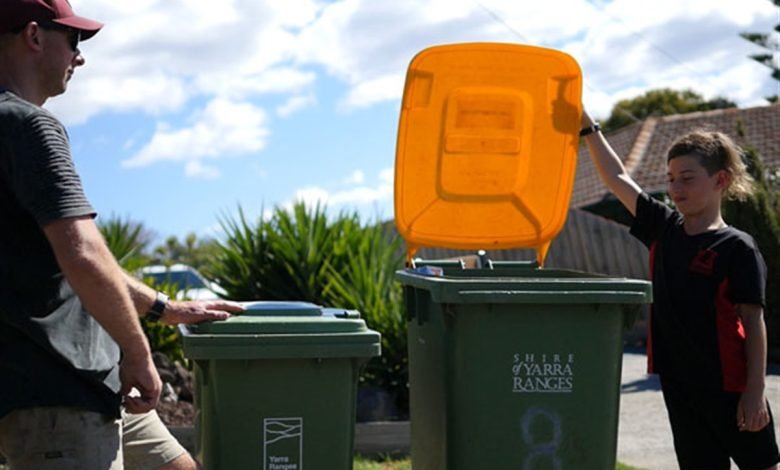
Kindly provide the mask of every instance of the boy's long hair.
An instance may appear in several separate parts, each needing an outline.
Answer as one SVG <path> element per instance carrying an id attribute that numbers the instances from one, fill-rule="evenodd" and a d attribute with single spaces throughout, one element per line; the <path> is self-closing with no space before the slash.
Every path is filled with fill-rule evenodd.
<path id="1" fill-rule="evenodd" d="M 754 180 L 748 172 L 743 159 L 743 151 L 730 137 L 723 133 L 703 130 L 696 130 L 680 137 L 672 145 L 667 154 L 667 164 L 674 158 L 682 156 L 694 156 L 710 175 L 722 170 L 727 172 L 729 179 L 724 194 L 729 199 L 735 199 L 743 201 L 754 192 Z"/>

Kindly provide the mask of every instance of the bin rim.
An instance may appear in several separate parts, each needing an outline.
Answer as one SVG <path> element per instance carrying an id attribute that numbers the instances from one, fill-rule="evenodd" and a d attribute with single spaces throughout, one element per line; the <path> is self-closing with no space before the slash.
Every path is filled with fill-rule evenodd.
<path id="1" fill-rule="evenodd" d="M 307 358 L 363 358 L 381 355 L 381 333 L 367 329 L 358 333 L 298 334 L 231 335 L 219 334 L 187 334 L 183 339 L 184 355 L 191 359 L 274 359 Z"/>
<path id="2" fill-rule="evenodd" d="M 554 270 L 521 268 L 504 268 L 500 269 L 443 270 L 442 276 L 428 275 L 414 272 L 407 269 L 396 271 L 396 279 L 405 286 L 428 291 L 434 301 L 453 303 L 605 303 L 638 304 L 649 303 L 652 298 L 652 286 L 649 281 L 618 277 L 613 277 L 579 271 L 558 269 Z M 454 271 L 458 275 L 451 275 Z"/>

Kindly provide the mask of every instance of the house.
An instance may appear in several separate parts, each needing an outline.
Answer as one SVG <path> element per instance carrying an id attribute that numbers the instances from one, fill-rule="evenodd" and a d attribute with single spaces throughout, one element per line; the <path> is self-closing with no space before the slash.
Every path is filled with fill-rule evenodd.
<path id="1" fill-rule="evenodd" d="M 728 134 L 737 144 L 754 148 L 767 168 L 780 168 L 780 104 L 742 109 L 737 108 L 721 109 L 703 112 L 649 118 L 644 121 L 627 126 L 609 134 L 607 138 L 618 154 L 623 158 L 624 164 L 631 175 L 645 191 L 651 194 L 661 194 L 666 192 L 666 153 L 676 138 L 685 133 L 699 129 L 718 131 Z M 600 181 L 583 144 L 579 150 L 577 174 L 570 207 L 583 209 L 627 223 L 627 213 L 616 209 L 617 202 Z"/>

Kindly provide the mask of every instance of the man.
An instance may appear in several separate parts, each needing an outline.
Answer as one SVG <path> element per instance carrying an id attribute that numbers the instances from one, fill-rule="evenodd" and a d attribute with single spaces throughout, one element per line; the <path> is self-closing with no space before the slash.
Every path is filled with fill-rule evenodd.
<path id="1" fill-rule="evenodd" d="M 0 450 L 13 470 L 36 469 L 195 469 L 198 465 L 169 434 L 154 411 L 162 386 L 150 356 L 149 346 L 138 321 L 139 315 L 151 315 L 168 324 L 187 323 L 226 318 L 242 308 L 231 302 L 173 302 L 124 273 L 109 252 L 93 220 L 96 214 L 87 200 L 71 159 L 67 136 L 61 123 L 41 107 L 48 98 L 64 93 L 76 68 L 85 64 L 77 43 L 95 36 L 103 24 L 75 15 L 67 0 L 0 0 L 0 378 Z"/>

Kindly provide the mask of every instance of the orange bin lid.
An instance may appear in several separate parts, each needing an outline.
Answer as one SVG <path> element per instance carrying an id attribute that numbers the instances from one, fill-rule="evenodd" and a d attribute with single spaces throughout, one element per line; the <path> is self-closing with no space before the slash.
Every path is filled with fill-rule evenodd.
<path id="1" fill-rule="evenodd" d="M 571 56 L 559 51 L 531 46 L 485 43 L 442 45 L 425 49 L 412 60 L 407 73 L 399 125 L 395 173 L 395 220 L 398 230 L 407 242 L 409 259 L 422 246 L 464 249 L 536 248 L 538 263 L 542 264 L 550 243 L 564 226 L 574 180 L 580 123 L 582 78 L 579 66 Z"/>

